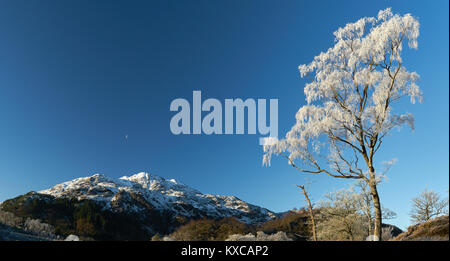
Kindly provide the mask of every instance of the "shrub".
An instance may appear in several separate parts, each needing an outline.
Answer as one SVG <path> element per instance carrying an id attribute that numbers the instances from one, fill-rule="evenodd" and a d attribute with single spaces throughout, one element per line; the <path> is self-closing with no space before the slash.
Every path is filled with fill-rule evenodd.
<path id="1" fill-rule="evenodd" d="M 42 223 L 40 219 L 35 219 L 27 218 L 25 222 L 24 221 L 23 229 L 26 231 L 39 236 L 51 238 L 55 238 L 55 231 L 54 227 L 46 223 Z"/>
<path id="2" fill-rule="evenodd" d="M 258 225 L 258 230 L 269 234 L 273 234 L 281 231 L 286 233 L 289 237 L 298 239 L 299 240 L 304 240 L 312 236 L 312 231 L 310 226 L 308 223 L 308 214 L 304 209 L 299 211 L 290 211 L 280 218 L 273 219 L 266 222 L 259 226 Z"/>
<path id="3" fill-rule="evenodd" d="M 188 241 L 196 241 L 219 240 L 225 240 L 229 235 L 234 234 L 246 233 L 250 231 L 250 227 L 234 218 L 230 217 L 231 218 L 225 218 L 221 220 L 204 219 L 196 220 L 192 220 L 188 223 L 178 228 L 175 232 L 169 236 L 175 240 Z"/>
<path id="4" fill-rule="evenodd" d="M 237 234 L 231 235 L 225 240 L 227 241 L 292 241 L 292 239 L 288 237 L 286 233 L 281 231 L 271 235 L 266 234 L 262 231 L 258 231 L 256 235 L 256 236 L 250 233 L 246 235 Z"/>
<path id="5" fill-rule="evenodd" d="M 151 239 L 151 241 L 161 241 L 162 239 L 160 235 L 159 234 L 155 234 Z"/>

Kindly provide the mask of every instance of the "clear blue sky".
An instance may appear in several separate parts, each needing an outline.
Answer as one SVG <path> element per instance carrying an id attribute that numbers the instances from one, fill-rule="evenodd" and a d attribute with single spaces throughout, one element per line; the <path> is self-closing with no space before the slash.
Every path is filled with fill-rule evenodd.
<path id="1" fill-rule="evenodd" d="M 170 117 L 175 113 L 169 111 L 169 103 L 178 96 L 191 100 L 193 90 L 201 90 L 204 98 L 279 98 L 279 132 L 282 136 L 294 124 L 296 111 L 305 103 L 303 92 L 304 80 L 299 78 L 297 66 L 311 61 L 314 56 L 332 46 L 334 30 L 363 16 L 375 16 L 379 10 L 388 7 L 400 14 L 411 13 L 420 20 L 419 51 L 404 52 L 405 67 L 422 75 L 420 84 L 425 96 L 424 104 L 406 105 L 397 109 L 414 113 L 416 117 L 416 129 L 413 133 L 407 128 L 392 134 L 377 157 L 377 163 L 396 157 L 399 161 L 388 173 L 389 181 L 380 186 L 382 204 L 398 213 L 398 218 L 390 222 L 405 228 L 409 223 L 410 199 L 426 187 L 447 195 L 449 179 L 449 24 L 448 1 L 181 1 L 32 1 L 13 0 L 0 2 L 0 201 L 34 190 L 40 190 L 73 178 L 101 173 L 113 178 L 144 171 L 181 181 L 206 193 L 232 195 L 277 212 L 305 205 L 296 185 L 311 181 L 310 191 L 315 202 L 328 191 L 349 185 L 349 180 L 336 180 L 327 176 L 301 175 L 280 158 L 274 159 L 270 168 L 262 167 L 262 149 L 257 135 L 172 135 L 169 128 Z"/>

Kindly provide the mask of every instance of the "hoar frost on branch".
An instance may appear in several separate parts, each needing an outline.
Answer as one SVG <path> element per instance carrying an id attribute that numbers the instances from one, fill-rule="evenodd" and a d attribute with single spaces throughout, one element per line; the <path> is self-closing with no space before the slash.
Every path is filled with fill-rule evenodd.
<path id="1" fill-rule="evenodd" d="M 379 12 L 377 17 L 363 18 L 354 23 L 350 23 L 334 32 L 335 42 L 333 47 L 315 57 L 311 63 L 299 66 L 301 77 L 311 77 L 304 89 L 307 104 L 300 108 L 296 115 L 296 123 L 287 134 L 285 138 L 277 141 L 269 140 L 265 142 L 263 164 L 269 165 L 272 155 L 279 154 L 285 157 L 292 166 L 304 173 L 322 173 L 338 178 L 361 179 L 369 185 L 375 211 L 374 234 L 375 238 L 381 239 L 382 212 L 377 187 L 381 176 L 375 172 L 374 155 L 379 149 L 384 139 L 392 129 L 407 124 L 414 130 L 414 116 L 409 113 L 399 114 L 393 111 L 392 105 L 403 97 L 409 96 L 411 103 L 422 102 L 422 92 L 416 83 L 420 76 L 415 72 L 410 72 L 404 67 L 401 55 L 405 41 L 412 50 L 418 47 L 417 39 L 419 35 L 419 22 L 409 14 L 401 16 L 392 13 L 390 8 Z M 294 162 L 299 159 L 300 165 Z"/>
<path id="2" fill-rule="evenodd" d="M 395 127 L 399 127 L 405 123 L 414 129 L 414 118 L 412 114 L 394 114 L 390 105 L 404 96 L 410 96 L 411 102 L 422 101 L 422 94 L 417 84 L 419 76 L 416 72 L 408 72 L 402 65 L 401 52 L 403 48 L 403 42 L 407 39 L 409 47 L 416 49 L 418 45 L 419 22 L 409 14 L 402 16 L 394 15 L 389 8 L 379 12 L 378 17 L 363 18 L 335 31 L 335 46 L 315 57 L 311 64 L 298 66 L 302 76 L 313 75 L 311 82 L 306 85 L 304 90 L 307 102 L 296 114 L 296 123 L 283 139 L 276 142 L 268 142 L 264 149 L 263 163 L 269 165 L 273 154 L 281 154 L 288 158 L 290 164 L 294 165 L 294 160 L 298 159 L 313 169 L 301 169 L 301 171 L 316 173 L 324 172 L 335 177 L 358 178 L 365 173 L 358 164 L 361 154 L 367 163 L 379 148 L 385 136 Z M 325 145 L 329 145 L 327 159 L 332 171 L 321 167 L 317 161 L 320 151 Z M 323 135 L 328 138 L 328 143 L 319 138 Z"/>

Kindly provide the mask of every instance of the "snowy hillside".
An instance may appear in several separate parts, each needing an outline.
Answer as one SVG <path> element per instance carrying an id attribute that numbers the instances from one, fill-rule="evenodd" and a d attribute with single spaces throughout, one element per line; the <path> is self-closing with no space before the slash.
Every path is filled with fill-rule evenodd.
<path id="1" fill-rule="evenodd" d="M 233 196 L 222 196 L 207 194 L 203 194 L 199 191 L 173 180 L 167 180 L 161 177 L 142 172 L 128 177 L 125 176 L 119 179 L 112 179 L 100 174 L 96 174 L 90 177 L 78 178 L 55 186 L 49 189 L 37 192 L 39 193 L 53 196 L 57 198 L 74 198 L 80 200 L 88 199 L 96 202 L 102 205 L 104 209 L 119 212 L 134 213 L 138 214 L 149 209 L 161 211 L 172 214 L 172 216 L 179 216 L 189 218 L 200 218 L 204 217 L 213 218 L 220 218 L 233 216 L 246 223 L 257 223 L 266 221 L 275 217 L 275 214 L 264 208 L 249 204 Z"/>

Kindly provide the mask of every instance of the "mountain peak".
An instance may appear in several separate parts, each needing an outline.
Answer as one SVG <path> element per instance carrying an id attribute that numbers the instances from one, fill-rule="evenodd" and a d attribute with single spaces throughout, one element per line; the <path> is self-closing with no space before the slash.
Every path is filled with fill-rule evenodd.
<path id="1" fill-rule="evenodd" d="M 175 216 L 182 216 L 190 218 L 200 218 L 204 217 L 217 218 L 221 218 L 233 216 L 246 223 L 259 223 L 275 217 L 275 214 L 268 210 L 260 207 L 249 204 L 233 196 L 224 196 L 205 194 L 184 184 L 180 183 L 173 179 L 168 180 L 159 176 L 143 172 L 128 176 L 124 176 L 118 179 L 112 179 L 100 174 L 95 174 L 91 176 L 79 178 L 56 185 L 49 189 L 41 191 L 38 193 L 54 196 L 54 197 L 73 198 L 80 200 L 92 200 L 103 205 L 105 209 L 125 211 L 134 212 L 144 211 L 149 208 L 171 213 Z"/>

